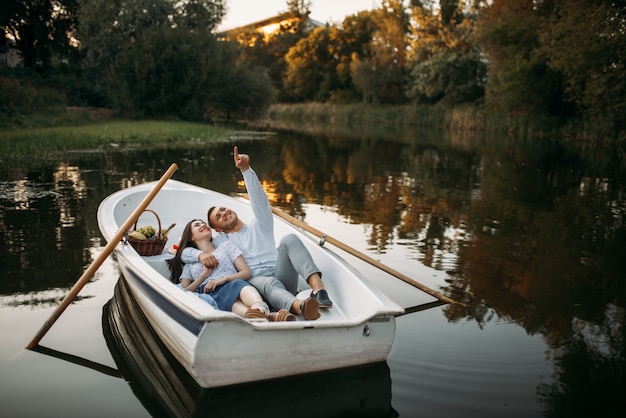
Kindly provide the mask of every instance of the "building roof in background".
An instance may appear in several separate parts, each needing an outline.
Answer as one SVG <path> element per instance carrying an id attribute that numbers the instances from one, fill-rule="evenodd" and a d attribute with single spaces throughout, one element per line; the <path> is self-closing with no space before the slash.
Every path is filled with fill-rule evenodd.
<path id="1" fill-rule="evenodd" d="M 256 31 L 261 32 L 268 36 L 276 32 L 281 26 L 293 24 L 300 20 L 300 17 L 291 12 L 286 12 L 271 17 L 231 29 L 223 32 L 224 35 L 229 36 L 233 36 L 241 33 L 252 32 Z M 320 22 L 309 18 L 307 21 L 307 25 L 306 30 L 309 31 L 324 24 Z"/>

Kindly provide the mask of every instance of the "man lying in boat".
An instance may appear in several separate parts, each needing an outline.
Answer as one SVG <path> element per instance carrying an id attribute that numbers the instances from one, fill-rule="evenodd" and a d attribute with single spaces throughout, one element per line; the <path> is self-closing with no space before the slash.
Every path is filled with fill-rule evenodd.
<path id="1" fill-rule="evenodd" d="M 319 308 L 331 308 L 332 304 L 321 278 L 321 273 L 303 243 L 293 233 L 284 236 L 277 249 L 275 242 L 273 213 L 267 197 L 254 170 L 250 166 L 250 157 L 246 154 L 238 154 L 238 146 L 234 146 L 234 162 L 236 167 L 240 169 L 244 178 L 252 209 L 255 218 L 250 223 L 244 223 L 233 210 L 223 207 L 210 207 L 207 216 L 209 225 L 217 231 L 228 235 L 228 240 L 236 243 L 243 251 L 245 260 L 251 270 L 253 277 L 248 280 L 272 306 L 303 316 L 307 320 L 314 320 L 320 317 Z M 208 253 L 189 248 L 183 254 L 183 262 L 199 261 L 209 268 L 214 267 L 216 260 Z M 298 280 L 298 274 L 304 278 L 312 289 L 311 295 L 305 300 L 296 299 Z"/>
<path id="2" fill-rule="evenodd" d="M 257 320 L 292 321 L 296 319 L 294 315 L 283 309 L 271 314 L 268 306 L 263 300 L 256 288 L 246 281 L 251 277 L 251 272 L 244 259 L 241 251 L 233 242 L 225 241 L 216 248 L 212 241 L 212 232 L 210 227 L 202 220 L 195 219 L 187 223 L 183 230 L 180 242 L 174 258 L 167 261 L 171 270 L 171 281 L 184 289 L 198 293 L 202 299 L 206 300 L 207 295 L 214 302 L 213 306 L 221 310 L 230 311 L 248 319 Z M 198 261 L 190 263 L 182 263 L 181 256 L 186 247 L 196 248 L 204 252 L 212 254 L 217 260 L 217 265 L 213 268 L 208 268 Z"/>

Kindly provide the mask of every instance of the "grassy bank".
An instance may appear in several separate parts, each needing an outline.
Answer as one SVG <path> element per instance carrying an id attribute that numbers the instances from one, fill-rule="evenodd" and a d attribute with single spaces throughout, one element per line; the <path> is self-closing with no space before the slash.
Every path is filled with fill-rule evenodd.
<path id="1" fill-rule="evenodd" d="M 544 119 L 529 120 L 531 119 L 491 115 L 473 106 L 460 107 L 451 109 L 428 106 L 400 105 L 377 105 L 359 104 L 337 105 L 314 103 L 305 104 L 280 104 L 271 106 L 269 117 L 270 121 L 291 124 L 295 127 L 312 123 L 336 126 L 352 126 L 356 125 L 430 128 L 460 130 L 474 132 L 517 132 L 524 131 L 534 135 L 544 132 L 552 133 L 558 126 L 555 120 Z"/>
<path id="2" fill-rule="evenodd" d="M 0 133 L 0 154 L 3 159 L 8 159 L 40 156 L 45 157 L 55 153 L 77 150 L 92 150 L 112 147 L 175 146 L 179 144 L 202 144 L 208 141 L 215 141 L 227 136 L 230 131 L 226 128 L 210 125 L 184 122 L 107 120 L 78 126 L 64 126 L 44 128 L 30 128 L 6 130 Z"/>
<path id="3" fill-rule="evenodd" d="M 391 127 L 402 129 L 439 129 L 465 136 L 475 134 L 485 136 L 514 136 L 539 138 L 546 137 L 553 139 L 588 141 L 613 142 L 626 140 L 626 135 L 623 129 L 598 121 L 575 120 L 565 124 L 554 117 L 528 117 L 497 114 L 487 112 L 480 108 L 472 106 L 452 108 L 442 108 L 431 106 L 417 106 L 411 105 L 385 106 L 361 104 L 338 105 L 315 103 L 305 104 L 279 104 L 271 106 L 266 123 L 267 127 L 321 133 L 333 132 L 358 134 L 363 129 L 376 132 Z"/>

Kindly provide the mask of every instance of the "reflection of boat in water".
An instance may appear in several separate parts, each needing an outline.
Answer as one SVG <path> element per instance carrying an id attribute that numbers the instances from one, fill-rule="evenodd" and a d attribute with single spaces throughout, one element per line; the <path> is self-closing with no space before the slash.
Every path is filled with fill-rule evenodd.
<path id="1" fill-rule="evenodd" d="M 385 361 L 368 365 L 271 380 L 258 383 L 249 383 L 210 389 L 201 388 L 167 349 L 146 320 L 129 290 L 125 279 L 120 277 L 113 297 L 103 308 L 103 333 L 110 351 L 120 371 L 146 409 L 154 416 L 196 417 L 200 416 L 223 417 L 272 417 L 295 416 L 299 418 L 310 417 L 363 416 L 396 417 L 397 413 L 391 406 L 391 386 L 390 371 Z"/>
<path id="2" fill-rule="evenodd" d="M 166 260 L 172 257 L 167 252 L 151 256 L 142 256 L 130 245 L 116 244 L 114 255 L 140 310 L 168 349 L 202 387 L 209 388 L 318 372 L 385 361 L 392 347 L 396 326 L 395 318 L 405 310 L 385 295 L 335 253 L 305 232 L 276 216 L 273 223 L 277 243 L 288 234 L 293 234 L 301 240 L 326 278 L 325 285 L 333 299 L 333 309 L 321 309 L 321 317 L 313 321 L 299 317 L 296 321 L 274 322 L 251 322 L 231 312 L 217 310 L 193 294 L 174 285 L 169 279 L 170 274 Z M 170 179 L 150 203 L 150 207 L 164 225 L 177 224 L 170 234 L 176 236 L 190 219 L 205 217 L 207 207 L 211 205 L 233 208 L 243 219 L 253 219 L 250 202 Z M 119 190 L 102 201 L 98 209 L 98 223 L 105 240 L 110 241 L 116 238 L 120 229 L 145 197 L 154 187 L 154 182 Z M 301 277 L 298 297 L 305 299 L 312 292 Z"/>

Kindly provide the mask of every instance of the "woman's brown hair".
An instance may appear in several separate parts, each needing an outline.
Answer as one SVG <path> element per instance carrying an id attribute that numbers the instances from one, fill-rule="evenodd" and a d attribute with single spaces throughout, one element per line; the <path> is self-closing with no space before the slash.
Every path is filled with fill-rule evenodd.
<path id="1" fill-rule="evenodd" d="M 184 264 L 181 259 L 184 248 L 190 247 L 197 248 L 196 244 L 192 240 L 192 234 L 191 227 L 193 222 L 198 221 L 205 222 L 199 219 L 193 219 L 187 223 L 183 230 L 177 250 L 175 256 L 172 258 L 167 260 L 169 268 L 171 272 L 170 279 L 174 284 L 178 284 L 182 271 Z"/>

